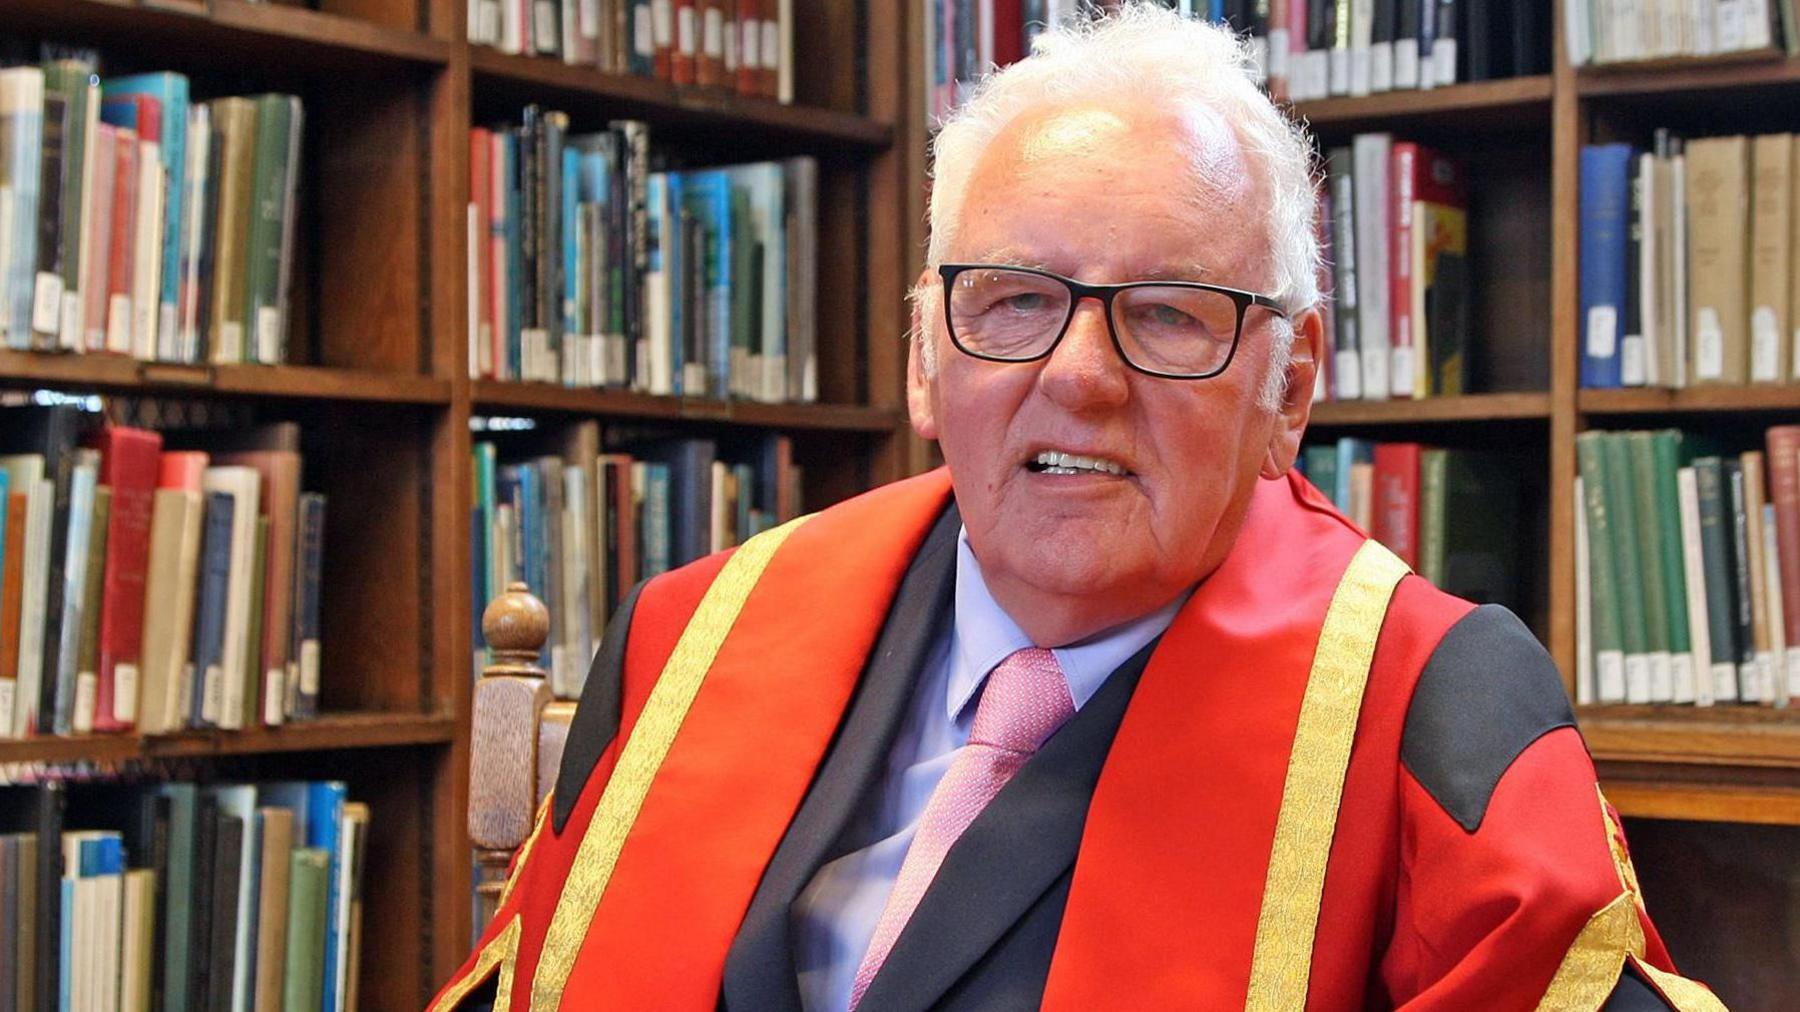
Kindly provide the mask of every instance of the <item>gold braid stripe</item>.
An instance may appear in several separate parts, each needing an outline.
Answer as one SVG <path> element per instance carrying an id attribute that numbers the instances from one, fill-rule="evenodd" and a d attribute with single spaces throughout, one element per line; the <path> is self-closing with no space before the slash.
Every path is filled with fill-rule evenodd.
<path id="1" fill-rule="evenodd" d="M 658 770 L 667 755 L 704 678 L 749 595 L 776 550 L 806 518 L 802 517 L 752 538 L 735 551 L 709 587 L 669 657 L 623 749 L 580 844 L 554 912 L 532 980 L 530 1008 L 533 1012 L 549 1012 L 557 1007 L 587 931 L 629 833 Z"/>
<path id="2" fill-rule="evenodd" d="M 1375 647 L 1393 590 L 1408 570 L 1403 562 L 1371 539 L 1355 555 L 1334 593 L 1324 621 L 1296 727 L 1257 928 L 1246 1009 L 1274 1012 L 1304 1007 L 1325 874 L 1353 740 Z"/>
<path id="3" fill-rule="evenodd" d="M 499 973 L 493 1009 L 497 1012 L 509 1012 L 516 955 L 521 929 L 520 918 L 516 913 L 511 922 L 482 950 L 469 974 L 445 991 L 436 1003 L 431 1007 L 430 1012 L 449 1012 L 455 1008 L 498 967 Z"/>

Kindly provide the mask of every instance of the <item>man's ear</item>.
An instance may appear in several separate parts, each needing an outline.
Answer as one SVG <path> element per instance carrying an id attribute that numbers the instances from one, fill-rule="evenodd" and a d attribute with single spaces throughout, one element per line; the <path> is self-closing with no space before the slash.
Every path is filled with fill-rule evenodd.
<path id="1" fill-rule="evenodd" d="M 1276 478 L 1286 473 L 1298 456 L 1301 441 L 1309 420 L 1316 378 L 1325 352 L 1322 316 L 1314 309 L 1308 309 L 1292 320 L 1292 353 L 1286 373 L 1286 384 L 1261 473 L 1265 478 Z"/>
<path id="2" fill-rule="evenodd" d="M 912 338 L 909 342 L 907 366 L 907 402 L 909 417 L 913 428 L 920 438 L 930 440 L 938 439 L 938 430 L 932 396 L 934 379 L 926 375 L 923 358 L 924 343 L 935 339 L 934 328 L 924 321 L 924 304 L 930 296 L 922 295 L 912 300 Z M 930 278 L 929 272 L 923 272 L 919 281 L 920 291 L 924 292 Z"/>

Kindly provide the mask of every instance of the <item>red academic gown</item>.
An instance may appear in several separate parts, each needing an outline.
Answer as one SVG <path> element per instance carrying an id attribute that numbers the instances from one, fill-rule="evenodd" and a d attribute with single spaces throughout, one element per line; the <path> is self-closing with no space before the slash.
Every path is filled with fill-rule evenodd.
<path id="1" fill-rule="evenodd" d="M 1550 661 L 1509 614 L 1449 597 L 1413 576 L 1297 476 L 1260 483 L 1236 545 L 1180 611 L 1143 668 L 1097 777 L 1043 984 L 1043 1008 L 1495 1009 L 1618 1007 L 1623 990 L 1664 1008 L 1720 1008 L 1708 990 L 1678 976 L 1641 903 L 1616 814 L 1606 803 Z M 624 682 L 614 701 L 618 732 L 577 777 L 564 776 L 516 861 L 494 922 L 431 1008 L 447 1010 L 490 990 L 497 1010 L 717 1008 L 727 953 L 763 876 L 831 744 L 911 559 L 950 499 L 943 471 L 886 486 L 645 584 L 607 635 Z"/>

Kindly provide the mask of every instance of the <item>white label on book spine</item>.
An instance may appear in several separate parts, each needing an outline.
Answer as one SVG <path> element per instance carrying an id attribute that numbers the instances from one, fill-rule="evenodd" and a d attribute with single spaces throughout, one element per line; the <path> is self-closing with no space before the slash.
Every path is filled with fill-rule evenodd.
<path id="1" fill-rule="evenodd" d="M 286 675 L 284 666 L 266 669 L 264 680 L 263 707 L 262 721 L 265 725 L 274 726 L 282 724 L 285 716 L 284 707 L 285 700 Z"/>
<path id="2" fill-rule="evenodd" d="M 32 314 L 32 328 L 36 333 L 53 335 L 57 333 L 62 296 L 62 280 L 60 275 L 50 272 L 37 272 L 35 279 Z M 1800 339 L 1799 331 L 1796 339 Z"/>
<path id="3" fill-rule="evenodd" d="M 219 723 L 219 715 L 222 707 L 223 681 L 223 668 L 216 663 L 205 668 L 201 686 L 202 696 L 201 718 L 203 722 L 215 725 Z"/>
<path id="4" fill-rule="evenodd" d="M 534 5 L 533 43 L 538 52 L 549 52 L 553 50 L 553 40 L 557 37 L 560 18 L 558 5 L 550 0 L 538 0 Z"/>
<path id="5" fill-rule="evenodd" d="M 1747 693 L 1747 701 L 1769 703 L 1775 702 L 1776 694 L 1776 667 L 1773 651 L 1764 650 L 1757 653 L 1753 663 L 1755 674 L 1754 690 Z"/>
<path id="6" fill-rule="evenodd" d="M 1644 386 L 1648 381 L 1644 338 L 1640 335 L 1628 334 L 1620 342 L 1620 362 L 1621 384 L 1625 386 Z"/>
<path id="7" fill-rule="evenodd" d="M 281 315 L 279 309 L 273 306 L 259 306 L 256 310 L 255 321 L 256 333 L 256 361 L 265 364 L 280 364 Z"/>
<path id="8" fill-rule="evenodd" d="M 90 671 L 77 672 L 75 684 L 76 691 L 72 717 L 72 730 L 78 734 L 89 733 L 94 729 L 97 706 L 97 675 Z"/>
<path id="9" fill-rule="evenodd" d="M 1712 702 L 1728 702 L 1737 700 L 1736 686 L 1737 678 L 1736 666 L 1728 662 L 1711 664 Z"/>
<path id="10" fill-rule="evenodd" d="M 135 663 L 120 662 L 115 665 L 114 672 L 115 683 L 112 704 L 112 718 L 118 722 L 132 724 L 137 721 L 137 711 L 139 668 Z"/>
<path id="11" fill-rule="evenodd" d="M 1716 11 L 1716 27 L 1715 36 L 1717 52 L 1729 52 L 1744 48 L 1745 32 L 1742 5 L 1742 0 L 1718 0 Z"/>
<path id="12" fill-rule="evenodd" d="M 1784 662 L 1785 672 L 1785 690 L 1787 698 L 1800 697 L 1800 647 L 1789 647 L 1785 652 Z"/>
<path id="13" fill-rule="evenodd" d="M 479 10 L 481 39 L 491 44 L 500 40 L 501 11 L 498 3 L 488 3 L 484 2 Z"/>
<path id="14" fill-rule="evenodd" d="M 1370 89 L 1375 92 L 1385 92 L 1393 89 L 1395 72 L 1393 45 L 1389 42 L 1372 44 L 1370 54 Z"/>
<path id="15" fill-rule="evenodd" d="M 1434 62 L 1433 77 L 1435 84 L 1441 86 L 1456 82 L 1457 50 L 1457 40 L 1453 37 L 1440 37 L 1434 41 L 1431 53 Z"/>
<path id="16" fill-rule="evenodd" d="M 1695 352 L 1696 356 L 1696 378 L 1700 380 L 1723 380 L 1724 359 L 1722 327 L 1717 309 L 1710 307 L 1699 307 L 1696 312 Z"/>
<path id="17" fill-rule="evenodd" d="M 1774 382 L 1782 379 L 1779 372 L 1779 350 L 1780 336 L 1778 323 L 1773 307 L 1765 305 L 1756 307 L 1751 316 L 1751 380 Z"/>
<path id="18" fill-rule="evenodd" d="M 1336 397 L 1342 400 L 1361 399 L 1361 370 L 1359 353 L 1354 350 L 1343 350 L 1335 353 L 1335 362 L 1334 379 L 1336 383 Z"/>
<path id="19" fill-rule="evenodd" d="M 582 37 L 589 39 L 598 39 L 600 8 L 598 0 L 579 0 L 580 20 L 579 31 Z"/>
<path id="20" fill-rule="evenodd" d="M 189 722 L 193 697 L 195 677 L 195 667 L 193 663 L 188 662 L 180 665 L 177 671 L 177 684 L 174 696 L 175 709 L 166 715 L 167 719 L 161 730 L 170 731 L 186 726 Z"/>
<path id="21" fill-rule="evenodd" d="M 1793 334 L 1792 342 L 1791 371 L 1790 379 L 1800 380 L 1800 328 L 1796 328 Z"/>
<path id="22" fill-rule="evenodd" d="M 0 738 L 11 737 L 15 720 L 16 698 L 16 681 L 12 679 L 0 680 Z"/>
<path id="23" fill-rule="evenodd" d="M 764 19 L 762 23 L 761 46 L 761 66 L 773 70 L 778 68 L 780 63 L 780 22 L 774 19 Z"/>
<path id="24" fill-rule="evenodd" d="M 176 335 L 177 306 L 173 303 L 160 303 L 158 315 L 156 357 L 165 360 L 171 360 L 178 357 L 175 347 Z"/>
<path id="25" fill-rule="evenodd" d="M 1674 697 L 1673 676 L 1671 657 L 1667 651 L 1659 651 L 1649 654 L 1650 670 L 1650 693 L 1652 702 L 1672 702 Z"/>
<path id="26" fill-rule="evenodd" d="M 1587 323 L 1587 355 L 1592 358 L 1605 359 L 1613 357 L 1616 352 L 1617 336 L 1617 308 L 1610 305 L 1597 305 L 1589 308 Z"/>
<path id="27" fill-rule="evenodd" d="M 218 341 L 213 348 L 213 362 L 238 363 L 244 362 L 243 326 L 241 321 L 224 321 L 219 328 Z"/>
<path id="28" fill-rule="evenodd" d="M 1683 651 L 1675 654 L 1671 657 L 1673 688 L 1672 701 L 1676 703 L 1694 703 L 1696 690 L 1694 659 L 1690 652 Z"/>
<path id="29" fill-rule="evenodd" d="M 1625 701 L 1634 704 L 1651 702 L 1651 676 L 1649 655 L 1643 654 L 1631 654 L 1625 656 Z"/>
<path id="30" fill-rule="evenodd" d="M 1410 346 L 1396 346 L 1391 353 L 1391 366 L 1390 387 L 1392 396 L 1398 398 L 1412 398 L 1415 393 L 1416 376 L 1414 371 L 1415 365 L 1414 349 Z"/>
<path id="31" fill-rule="evenodd" d="M 718 7 L 709 7 L 704 13 L 702 42 L 705 55 L 712 58 L 721 58 L 723 54 L 723 13 Z"/>
<path id="32" fill-rule="evenodd" d="M 1597 690 L 1600 701 L 1604 703 L 1615 703 L 1625 701 L 1627 695 L 1624 656 L 1622 652 L 1617 650 L 1603 650 L 1596 653 Z"/>
<path id="33" fill-rule="evenodd" d="M 1335 48 L 1329 51 L 1327 59 L 1328 77 L 1328 94 L 1340 96 L 1348 94 L 1350 84 L 1350 55 L 1347 49 Z"/>
<path id="34" fill-rule="evenodd" d="M 640 7 L 634 11 L 632 22 L 632 50 L 634 54 L 643 57 L 652 57 L 656 48 L 654 18 L 650 10 Z"/>
<path id="35" fill-rule="evenodd" d="M 1271 79 L 1285 79 L 1290 77 L 1291 71 L 1289 59 L 1290 51 L 1289 33 L 1287 29 L 1271 27 L 1268 39 L 1269 56 L 1268 63 L 1268 72 Z"/>
<path id="36" fill-rule="evenodd" d="M 130 295 L 122 293 L 110 294 L 107 305 L 106 346 L 108 351 L 129 355 L 132 349 L 131 329 L 132 323 L 132 307 Z"/>
<path id="37" fill-rule="evenodd" d="M 1350 59 L 1349 93 L 1353 96 L 1367 96 L 1371 90 L 1371 52 L 1367 49 L 1352 49 Z"/>
<path id="38" fill-rule="evenodd" d="M 1393 88 L 1398 89 L 1415 89 L 1419 87 L 1419 60 L 1418 39 L 1402 39 L 1393 43 Z"/>
<path id="39" fill-rule="evenodd" d="M 301 641 L 299 681 L 301 694 L 313 698 L 319 693 L 320 673 L 320 642 L 316 639 L 308 639 Z"/>
<path id="40" fill-rule="evenodd" d="M 650 8 L 654 33 L 654 43 L 658 46 L 669 46 L 673 44 L 673 9 L 672 0 L 653 0 Z"/>
<path id="41" fill-rule="evenodd" d="M 62 301 L 59 342 L 65 350 L 77 350 L 81 345 L 82 312 L 83 302 L 79 291 L 64 290 Z"/>
<path id="42" fill-rule="evenodd" d="M 676 14 L 676 33 L 674 44 L 676 51 L 685 55 L 694 55 L 696 51 L 696 13 L 692 7 L 681 7 Z"/>

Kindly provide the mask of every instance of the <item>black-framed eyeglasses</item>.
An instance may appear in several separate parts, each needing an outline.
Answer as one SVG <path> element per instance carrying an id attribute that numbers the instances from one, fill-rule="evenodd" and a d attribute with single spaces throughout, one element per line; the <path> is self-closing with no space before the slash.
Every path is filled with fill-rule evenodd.
<path id="1" fill-rule="evenodd" d="M 952 342 L 963 353 L 982 360 L 1012 363 L 1035 361 L 1049 356 L 1065 335 L 1080 300 L 1093 297 L 1103 303 L 1112 341 L 1123 362 L 1138 372 L 1161 378 L 1198 380 L 1217 376 L 1227 368 L 1235 353 L 1249 306 L 1260 306 L 1285 318 L 1288 314 L 1273 299 L 1255 293 L 1198 282 L 1147 281 L 1089 285 L 1042 269 L 996 264 L 944 264 L 937 268 L 943 283 L 945 319 Z"/>

